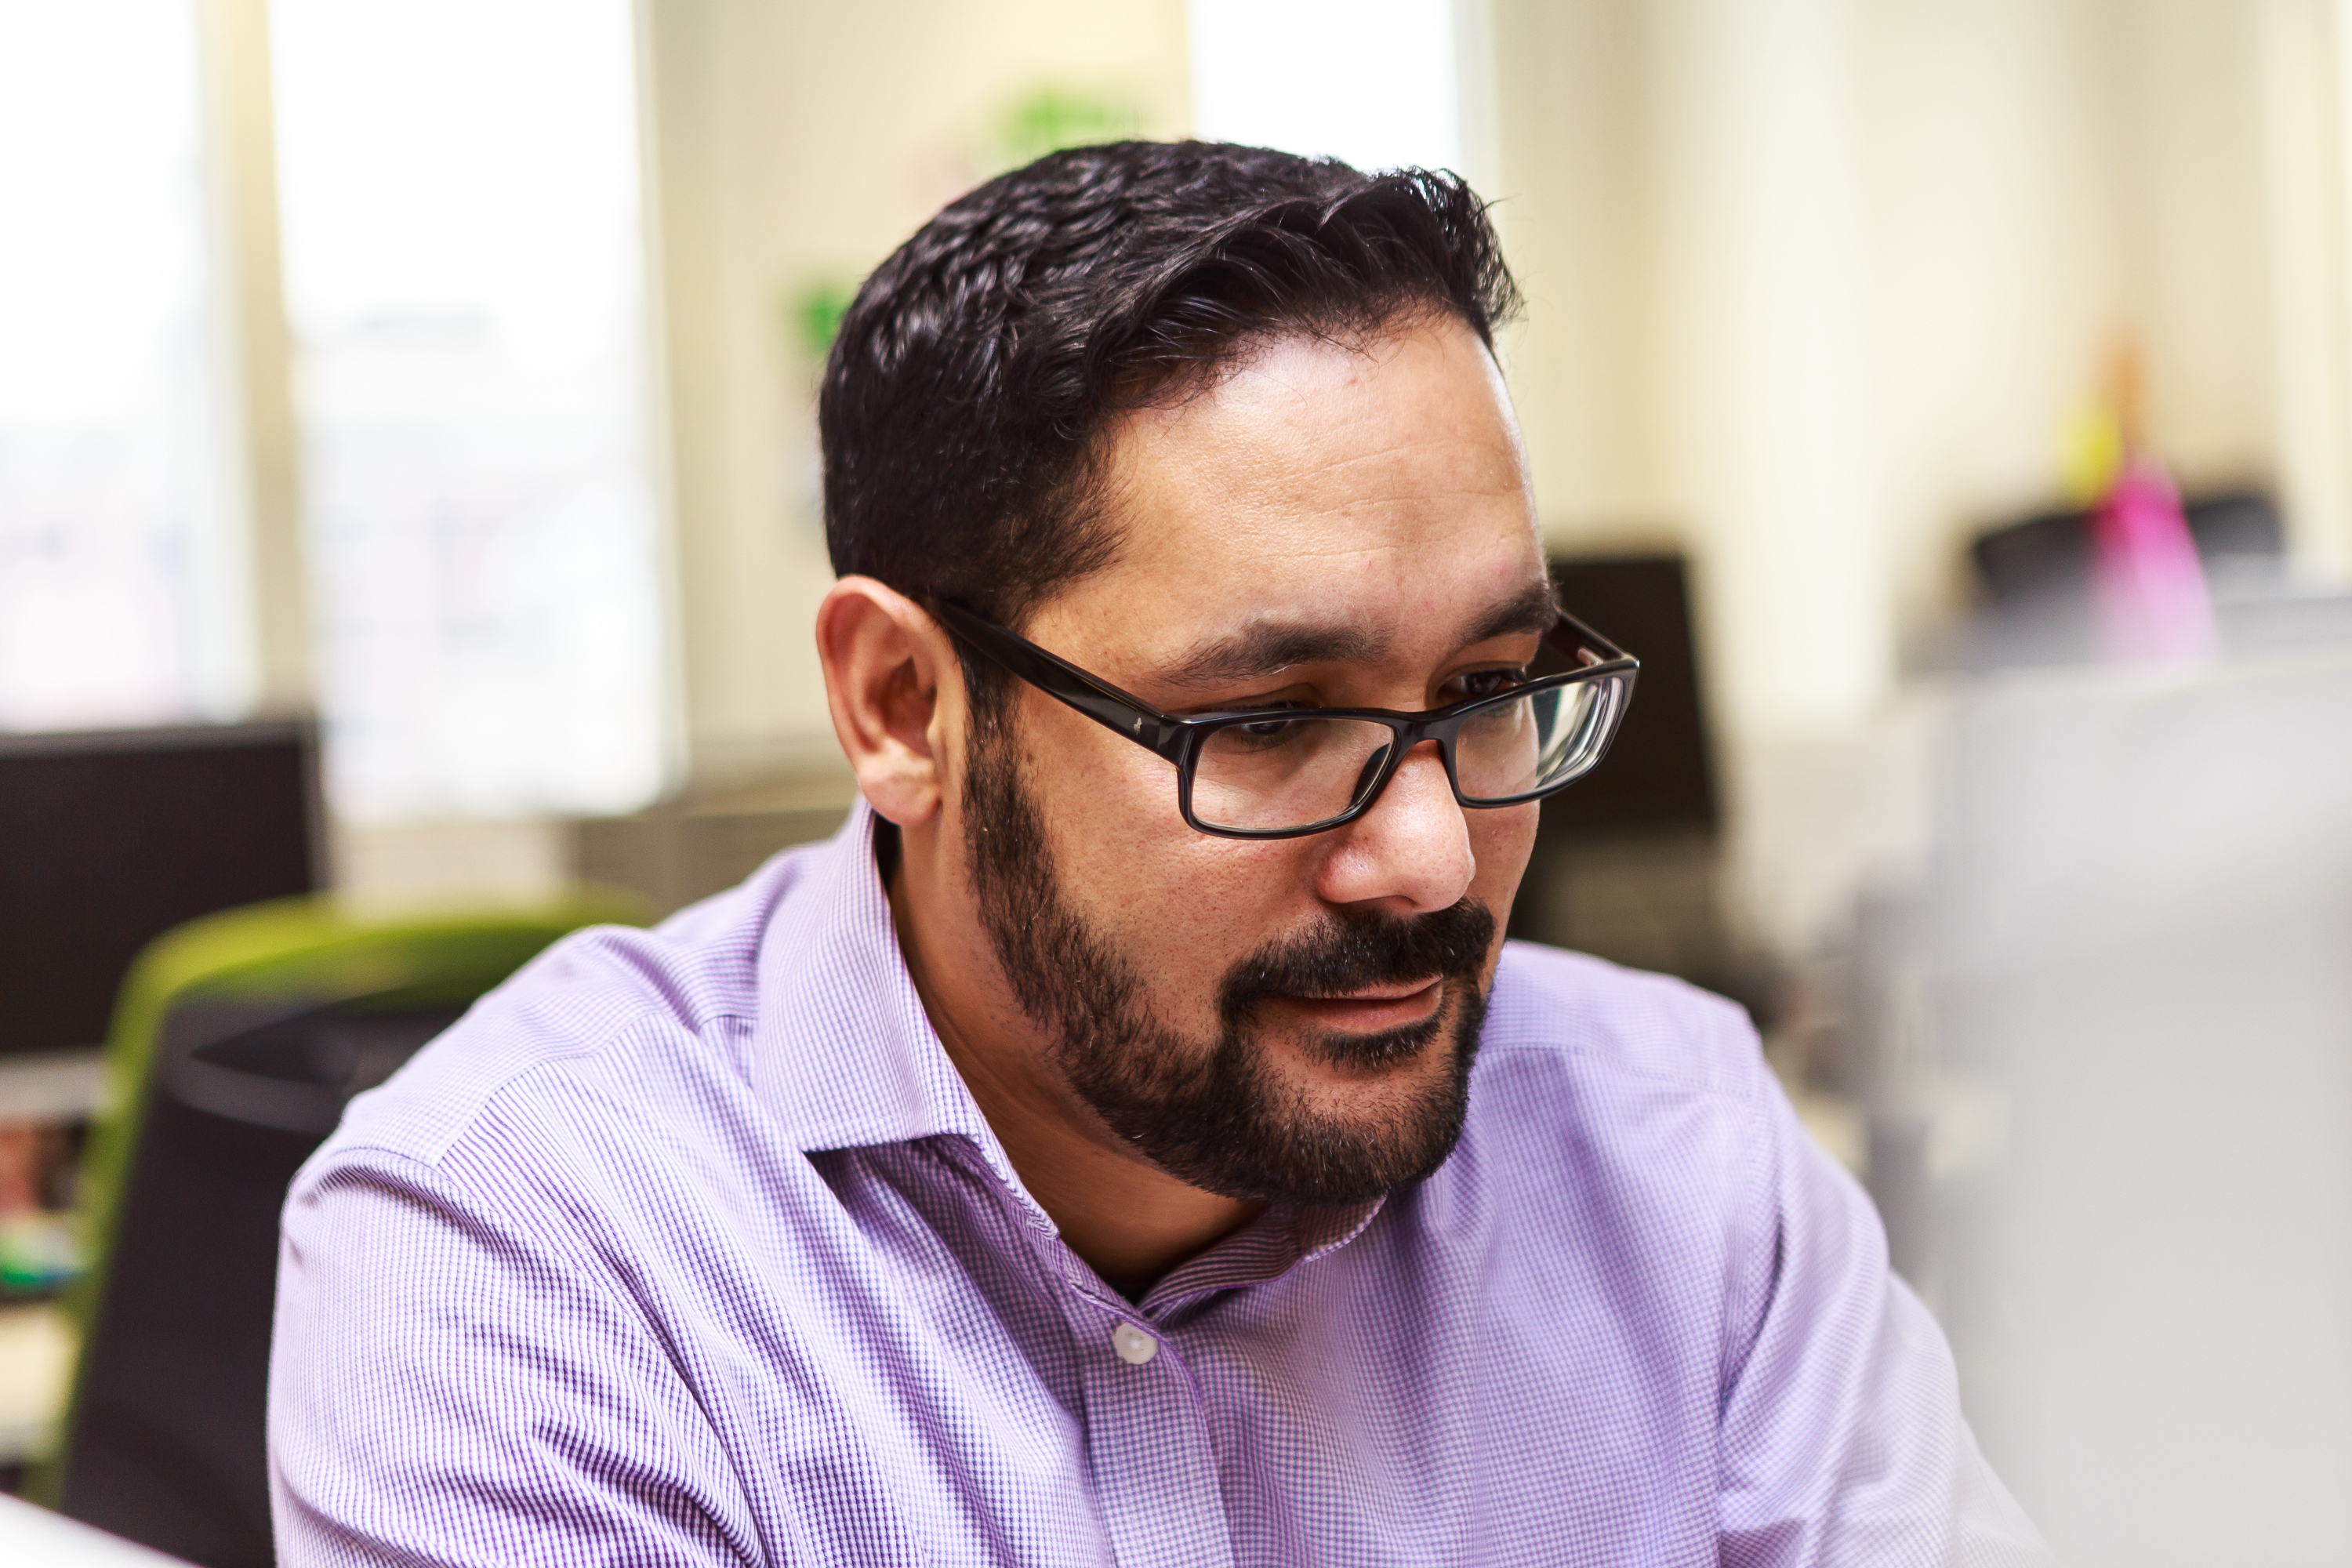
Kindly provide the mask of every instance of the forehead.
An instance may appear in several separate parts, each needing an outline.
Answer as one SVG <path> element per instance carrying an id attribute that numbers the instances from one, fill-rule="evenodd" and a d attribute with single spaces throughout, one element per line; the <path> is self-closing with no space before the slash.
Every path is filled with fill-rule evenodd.
<path id="1" fill-rule="evenodd" d="M 1113 433 L 1104 493 L 1121 537 L 1115 563 L 1076 584 L 1038 616 L 1073 634 L 1109 634 L 1144 658 L 1211 629 L 1239 629 L 1256 620 L 1348 621 L 1385 628 L 1464 625 L 1543 575 L 1519 436 L 1494 361 L 1467 325 L 1445 316 L 1357 345 L 1290 336 L 1259 345 L 1238 367 L 1193 397 L 1129 416 Z"/>

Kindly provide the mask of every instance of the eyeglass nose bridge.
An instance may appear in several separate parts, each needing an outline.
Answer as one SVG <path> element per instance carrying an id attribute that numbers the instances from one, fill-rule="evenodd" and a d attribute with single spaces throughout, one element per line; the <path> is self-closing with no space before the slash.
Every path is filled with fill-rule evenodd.
<path id="1" fill-rule="evenodd" d="M 1468 801 L 1465 801 L 1455 769 L 1454 740 L 1466 718 L 1464 714 L 1435 720 L 1389 720 L 1391 740 L 1367 762 L 1365 773 L 1370 775 L 1368 784 L 1360 776 L 1358 790 L 1346 813 L 1330 825 L 1337 828 L 1367 816 L 1382 797 L 1404 763 L 1422 743 L 1435 743 L 1448 785 L 1457 807 L 1469 810 Z"/>

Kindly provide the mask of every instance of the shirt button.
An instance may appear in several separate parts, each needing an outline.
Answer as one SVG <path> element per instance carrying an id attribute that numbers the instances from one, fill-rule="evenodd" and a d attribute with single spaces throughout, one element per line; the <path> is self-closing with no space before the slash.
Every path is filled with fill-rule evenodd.
<path id="1" fill-rule="evenodd" d="M 1121 1322 L 1112 1331 L 1111 1341 L 1115 1352 L 1125 1362 L 1139 1366 L 1150 1362 L 1156 1354 L 1159 1347 L 1157 1340 L 1153 1336 L 1132 1324 Z"/>

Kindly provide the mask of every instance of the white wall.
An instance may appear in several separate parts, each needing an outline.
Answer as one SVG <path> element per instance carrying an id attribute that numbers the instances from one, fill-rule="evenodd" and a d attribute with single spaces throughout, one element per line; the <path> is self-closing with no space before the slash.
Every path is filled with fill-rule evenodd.
<path id="1" fill-rule="evenodd" d="M 1734 844 L 1734 901 L 1768 942 L 1801 951 L 1868 865 L 1896 854 L 1856 824 L 1908 819 L 1900 803 L 1864 800 L 1911 643 L 1962 611 L 1969 590 L 1963 549 L 1974 531 L 2060 500 L 2063 432 L 2093 395 L 2109 345 L 2128 331 L 2144 350 L 2151 441 L 2189 487 L 2255 480 L 2281 493 L 2297 565 L 2318 581 L 2352 579 L 2352 252 L 2346 245 L 2346 0 L 1493 0 L 1501 227 L 1529 309 L 1506 346 L 1547 529 L 1556 548 L 1590 552 L 1679 546 L 1694 558 L 1701 661 L 1722 750 Z"/>
<path id="2" fill-rule="evenodd" d="M 1952 612 L 1964 594 L 1959 551 L 1973 528 L 2056 498 L 2062 427 L 2093 390 L 2105 344 L 2128 329 L 2146 347 L 2153 440 L 2186 483 L 2284 482 L 2297 506 L 2297 551 L 2320 567 L 2352 563 L 2340 517 L 2291 459 L 2289 431 L 2317 393 L 2294 388 L 2284 356 L 2343 331 L 2321 309 L 2346 283 L 2315 251 L 2343 226 L 2328 0 L 1496 0 L 1503 227 L 1531 305 L 1510 357 L 1548 526 L 1559 544 L 1585 550 L 1679 542 L 1697 555 L 1718 712 L 1737 742 L 1831 732 L 1868 714 L 1895 680 L 1900 635 Z M 1754 676 L 1775 655 L 1811 647 L 1833 658 L 1810 674 Z M 2302 294 L 2282 310 L 2277 277 L 2287 251 L 2299 257 Z M 2342 419 L 2320 419 L 2303 445 L 2344 448 Z M 2303 82 L 2300 120 L 2279 105 L 2315 61 L 2325 79 Z M 1791 633 L 1786 607 L 1821 624 Z"/>

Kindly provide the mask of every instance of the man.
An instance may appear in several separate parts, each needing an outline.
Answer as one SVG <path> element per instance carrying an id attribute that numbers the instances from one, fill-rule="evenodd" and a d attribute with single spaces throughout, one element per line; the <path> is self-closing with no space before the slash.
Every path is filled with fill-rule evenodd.
<path id="1" fill-rule="evenodd" d="M 840 834 L 649 932 L 598 931 L 558 945 L 352 1110 L 289 1199 L 272 1401 L 277 1524 L 286 1562 L 1171 1564 L 1934 1563 L 2035 1561 L 2038 1543 L 1975 1452 L 1937 1329 L 1887 1268 L 1868 1203 L 1800 1131 L 1736 1009 L 1682 985 L 1500 940 L 1545 796 L 1593 764 L 1629 695 L 1631 660 L 1553 607 L 1517 435 L 1489 344 L 1511 287 L 1478 201 L 1447 175 L 1381 175 L 1232 146 L 1125 144 L 1052 155 L 951 205 L 866 280 L 833 350 L 820 406 L 835 585 L 815 626 L 835 725 L 865 798 Z"/>

